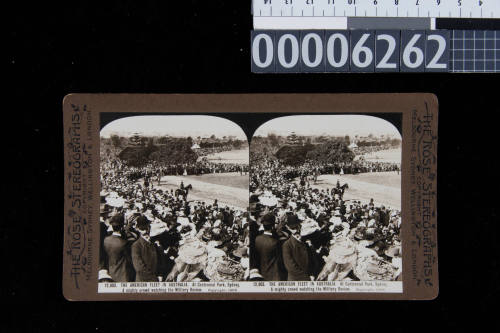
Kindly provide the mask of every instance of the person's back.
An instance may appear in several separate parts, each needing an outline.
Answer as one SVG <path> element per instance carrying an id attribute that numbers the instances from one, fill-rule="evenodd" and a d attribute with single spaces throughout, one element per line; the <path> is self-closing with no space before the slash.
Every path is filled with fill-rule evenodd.
<path id="1" fill-rule="evenodd" d="M 116 234 L 112 234 L 104 239 L 104 249 L 108 257 L 108 272 L 115 282 L 127 282 L 132 279 L 131 264 L 127 246 L 127 241 Z"/>
<path id="2" fill-rule="evenodd" d="M 279 240 L 275 238 L 270 234 L 265 233 L 256 237 L 255 242 L 255 249 L 257 253 L 259 264 L 259 271 L 266 281 L 277 281 L 282 280 L 283 271 L 281 257 L 281 252 Z"/>
<path id="3" fill-rule="evenodd" d="M 143 237 L 139 237 L 139 238 L 132 246 L 131 253 L 132 251 L 132 260 L 134 268 L 136 272 L 136 282 L 154 282 L 158 281 L 157 274 L 157 254 L 156 249 L 152 243 L 147 241 Z"/>
<path id="4" fill-rule="evenodd" d="M 311 268 L 310 270 L 311 262 L 310 254 L 308 251 L 307 245 L 299 241 L 292 235 L 283 245 L 282 249 L 283 255 L 283 262 L 288 274 L 288 281 L 309 281 L 311 274 Z"/>

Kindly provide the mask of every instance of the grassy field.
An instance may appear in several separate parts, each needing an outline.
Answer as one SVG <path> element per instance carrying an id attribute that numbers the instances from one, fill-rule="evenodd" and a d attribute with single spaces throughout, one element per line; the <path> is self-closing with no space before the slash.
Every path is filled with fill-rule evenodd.
<path id="1" fill-rule="evenodd" d="M 224 173 L 222 174 L 211 174 L 200 176 L 168 176 L 162 177 L 161 184 L 154 183 L 155 187 L 160 188 L 164 190 L 177 189 L 182 181 L 186 186 L 192 184 L 192 189 L 189 193 L 188 200 L 204 201 L 208 204 L 212 204 L 216 198 L 220 204 L 243 210 L 247 209 L 249 200 L 248 187 L 248 175 L 240 177 L 239 173 Z"/>
<path id="2" fill-rule="evenodd" d="M 235 150 L 222 152 L 205 156 L 203 157 L 214 163 L 224 163 L 245 164 L 249 164 L 249 149 L 247 148 L 245 149 Z"/>
<path id="3" fill-rule="evenodd" d="M 397 148 L 399 149 L 394 149 L 384 150 L 368 154 L 363 155 L 364 159 L 368 161 L 377 162 L 382 162 L 399 163 L 401 162 L 402 154 L 401 148 Z"/>
<path id="4" fill-rule="evenodd" d="M 207 174 L 200 176 L 185 176 L 182 178 L 188 179 L 192 179 L 197 181 L 201 181 L 207 183 L 219 185 L 226 186 L 248 190 L 249 184 L 249 178 L 248 174 L 246 175 L 240 175 L 240 173 L 227 173 L 225 174 Z M 189 180 L 185 180 L 184 183 L 185 183 Z"/>
<path id="5" fill-rule="evenodd" d="M 344 199 L 353 200 L 360 200 L 367 203 L 372 197 L 377 205 L 383 205 L 401 210 L 401 175 L 394 172 L 379 172 L 377 173 L 368 173 L 353 175 L 321 175 L 318 179 L 317 184 L 310 183 L 313 188 L 330 189 L 335 186 L 337 180 L 342 184 L 347 183 L 349 186 L 344 195 Z"/>

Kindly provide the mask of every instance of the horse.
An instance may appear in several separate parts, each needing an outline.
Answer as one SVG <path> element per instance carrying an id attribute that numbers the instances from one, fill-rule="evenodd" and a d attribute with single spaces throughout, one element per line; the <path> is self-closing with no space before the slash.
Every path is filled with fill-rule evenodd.
<path id="1" fill-rule="evenodd" d="M 333 193 L 331 194 L 340 194 L 338 195 L 343 196 L 344 193 L 349 187 L 347 183 L 346 183 L 341 186 L 339 186 L 332 188 L 331 192 Z"/>
<path id="2" fill-rule="evenodd" d="M 190 184 L 186 186 L 182 189 L 180 188 L 175 190 L 175 197 L 182 196 L 185 201 L 187 200 L 187 197 L 189 193 L 189 191 L 193 189 L 192 185 Z"/>
<path id="3" fill-rule="evenodd" d="M 340 190 L 342 195 L 344 194 L 345 190 L 349 189 L 349 187 L 347 183 L 343 184 L 340 188 Z"/>

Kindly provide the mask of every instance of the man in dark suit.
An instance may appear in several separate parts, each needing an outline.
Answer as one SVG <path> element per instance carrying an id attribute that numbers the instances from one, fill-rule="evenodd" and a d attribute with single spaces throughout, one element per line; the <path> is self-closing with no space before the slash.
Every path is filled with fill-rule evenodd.
<path id="1" fill-rule="evenodd" d="M 157 251 L 154 245 L 150 240 L 149 232 L 150 230 L 150 223 L 146 217 L 141 216 L 136 219 L 137 223 L 136 227 L 142 235 L 139 238 L 132 246 L 132 258 L 133 266 L 136 272 L 136 276 L 135 281 L 140 282 L 155 282 L 159 281 L 158 276 L 158 258 Z"/>
<path id="2" fill-rule="evenodd" d="M 123 238 L 122 233 L 124 222 L 124 214 L 117 214 L 111 218 L 110 223 L 113 230 L 113 233 L 104 239 L 104 249 L 107 255 L 108 261 L 108 272 L 112 279 L 117 282 L 128 282 L 133 280 L 133 270 L 130 255 L 130 249 L 127 240 Z"/>
<path id="3" fill-rule="evenodd" d="M 282 249 L 283 257 L 283 261 L 288 274 L 287 281 L 309 281 L 313 280 L 312 268 L 313 264 L 312 255 L 310 250 L 306 244 L 300 240 L 300 221 L 296 215 L 288 215 L 287 225 L 288 229 L 292 231 L 292 235 L 283 245 Z"/>
<path id="4" fill-rule="evenodd" d="M 272 214 L 266 214 L 261 221 L 264 229 L 264 233 L 256 237 L 255 242 L 255 246 L 257 265 L 260 273 L 264 278 L 264 280 L 271 281 L 278 281 L 283 280 L 286 276 L 283 271 L 281 255 L 281 249 L 279 241 L 273 234 L 273 231 L 275 223 L 275 216 Z"/>

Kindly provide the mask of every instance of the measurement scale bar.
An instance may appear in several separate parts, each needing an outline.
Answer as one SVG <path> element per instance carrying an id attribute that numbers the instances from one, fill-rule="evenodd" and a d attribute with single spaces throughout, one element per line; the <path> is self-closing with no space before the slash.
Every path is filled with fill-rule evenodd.
<path id="1" fill-rule="evenodd" d="M 269 29 L 283 30 L 292 29 L 335 29 L 344 30 L 348 28 L 348 17 L 268 17 L 262 16 L 260 17 L 254 17 L 254 29 L 260 29 L 258 30 Z"/>
<path id="2" fill-rule="evenodd" d="M 374 18 L 378 19 L 389 18 L 402 18 L 406 19 L 413 18 L 427 19 L 446 18 L 471 19 L 500 19 L 500 0 L 373 0 L 253 0 L 252 7 L 254 22 L 254 29 L 339 29 L 346 29 L 350 28 L 346 22 L 346 18 Z"/>

